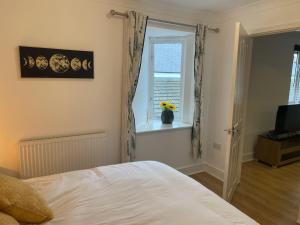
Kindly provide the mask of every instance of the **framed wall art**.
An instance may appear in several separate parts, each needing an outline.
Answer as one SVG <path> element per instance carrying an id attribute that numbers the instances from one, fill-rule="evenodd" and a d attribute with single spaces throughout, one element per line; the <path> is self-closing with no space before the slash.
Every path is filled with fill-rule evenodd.
<path id="1" fill-rule="evenodd" d="M 94 61 L 93 52 L 89 51 L 66 50 L 62 49 L 40 48 L 35 47 L 31 47 L 19 46 L 20 59 L 21 73 L 21 77 L 28 78 L 79 78 L 94 79 Z"/>

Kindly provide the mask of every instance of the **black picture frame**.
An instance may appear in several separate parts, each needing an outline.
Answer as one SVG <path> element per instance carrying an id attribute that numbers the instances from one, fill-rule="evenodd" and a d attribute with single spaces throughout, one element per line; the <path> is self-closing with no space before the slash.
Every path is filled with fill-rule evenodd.
<path id="1" fill-rule="evenodd" d="M 33 47 L 19 46 L 20 61 L 21 73 L 21 78 L 69 78 L 94 79 L 94 55 L 92 51 L 83 51 L 73 50 L 59 49 L 47 48 Z"/>

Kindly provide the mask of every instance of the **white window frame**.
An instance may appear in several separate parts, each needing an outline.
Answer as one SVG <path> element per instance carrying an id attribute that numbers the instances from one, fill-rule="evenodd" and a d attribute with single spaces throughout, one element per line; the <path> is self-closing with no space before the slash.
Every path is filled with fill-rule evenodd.
<path id="1" fill-rule="evenodd" d="M 191 113 L 190 107 L 186 107 L 188 100 L 193 92 L 191 94 L 192 88 L 192 82 L 193 74 L 190 74 L 190 76 L 187 76 L 187 62 L 186 64 L 187 58 L 187 49 L 188 51 L 187 44 L 189 36 L 173 36 L 169 37 L 150 37 L 149 44 L 149 72 L 148 81 L 149 89 L 148 87 L 149 92 L 148 94 L 149 98 L 148 105 L 147 122 L 149 123 L 154 120 L 153 115 L 153 106 L 154 84 L 154 63 L 155 59 L 154 52 L 154 44 L 173 43 L 182 43 L 181 74 L 181 107 L 180 118 L 175 118 L 175 121 L 187 123 L 191 122 L 189 118 L 188 114 Z"/>
<path id="2" fill-rule="evenodd" d="M 292 66 L 291 77 L 290 87 L 289 91 L 288 104 L 290 105 L 295 104 L 299 104 L 298 95 L 300 95 L 300 61 L 300 51 L 294 51 L 293 56 Z M 294 100 L 290 101 L 291 88 L 292 84 L 292 81 L 293 83 L 292 76 L 294 72 L 296 77 L 295 86 L 293 92 L 293 99 Z M 293 71 L 294 61 L 295 54 L 297 54 L 297 64 L 295 70 L 296 71 Z M 297 101 L 298 99 L 298 103 Z"/>

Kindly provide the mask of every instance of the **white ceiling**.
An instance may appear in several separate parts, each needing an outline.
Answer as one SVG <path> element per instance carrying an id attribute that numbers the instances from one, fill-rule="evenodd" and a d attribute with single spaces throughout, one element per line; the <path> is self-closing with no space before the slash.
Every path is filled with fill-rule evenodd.
<path id="1" fill-rule="evenodd" d="M 142 1 L 146 1 L 158 3 L 171 4 L 174 6 L 190 8 L 200 10 L 218 11 L 219 12 L 225 11 L 238 7 L 250 4 L 261 0 L 144 0 Z"/>

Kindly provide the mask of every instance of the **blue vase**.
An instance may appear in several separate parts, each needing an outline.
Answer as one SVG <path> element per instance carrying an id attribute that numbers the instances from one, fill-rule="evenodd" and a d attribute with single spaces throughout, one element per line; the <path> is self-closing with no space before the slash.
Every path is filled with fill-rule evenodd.
<path id="1" fill-rule="evenodd" d="M 172 123 L 174 120 L 174 114 L 172 110 L 164 110 L 163 112 L 162 110 L 161 119 L 162 123 L 165 124 L 172 124 Z"/>

